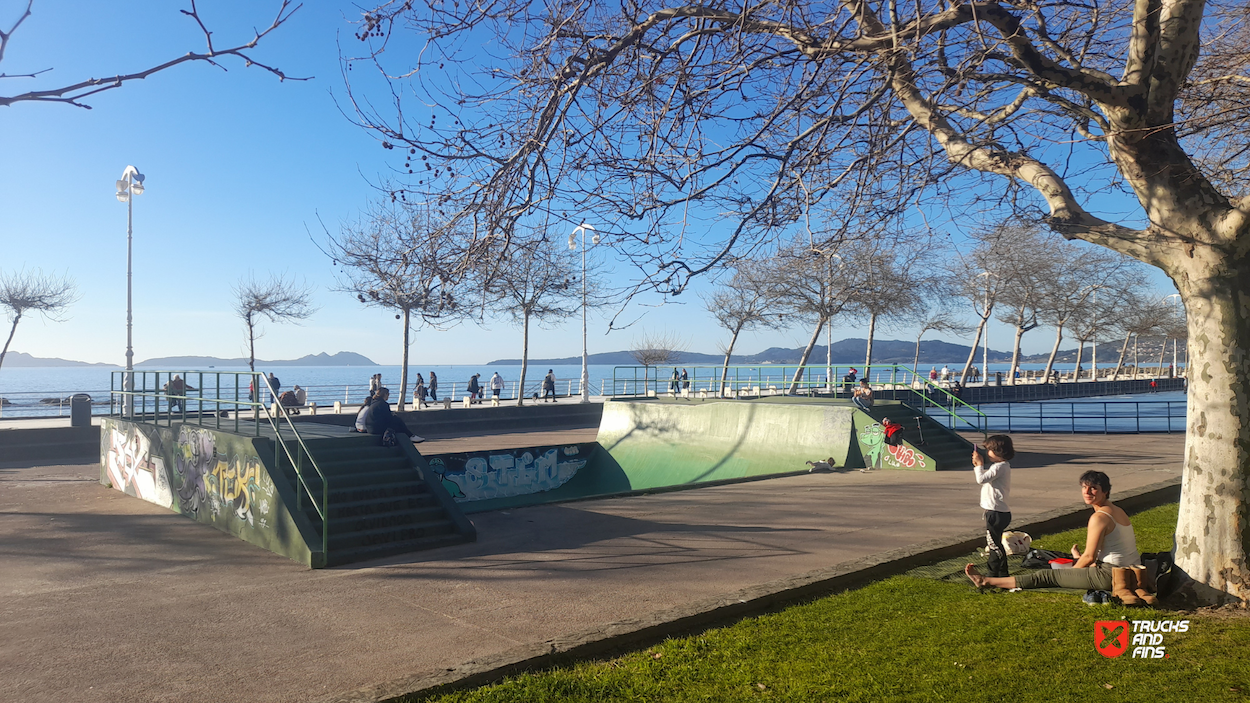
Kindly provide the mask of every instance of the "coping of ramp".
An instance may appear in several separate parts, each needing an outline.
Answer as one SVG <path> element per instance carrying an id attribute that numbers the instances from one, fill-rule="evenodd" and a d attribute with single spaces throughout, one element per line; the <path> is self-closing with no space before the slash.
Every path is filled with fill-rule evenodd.
<path id="1" fill-rule="evenodd" d="M 922 566 L 969 553 L 984 542 L 984 531 L 976 530 L 951 538 L 941 538 L 868 556 L 638 617 L 607 623 L 579 632 L 522 646 L 460 664 L 348 692 L 317 699 L 317 703 L 384 703 L 406 697 L 423 698 L 499 682 L 507 677 L 648 646 L 671 637 L 688 635 L 788 606 L 851 589 Z M 1114 503 L 1131 513 L 1179 500 L 1182 480 L 1178 477 L 1121 493 Z M 1030 522 L 1012 528 L 1038 535 L 1072 529 L 1087 523 L 1088 506 L 1074 504 L 1036 515 Z"/>

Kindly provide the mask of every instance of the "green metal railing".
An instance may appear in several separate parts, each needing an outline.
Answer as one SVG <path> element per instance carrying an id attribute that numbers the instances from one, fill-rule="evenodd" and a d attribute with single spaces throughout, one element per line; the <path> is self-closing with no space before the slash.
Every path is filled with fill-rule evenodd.
<path id="1" fill-rule="evenodd" d="M 287 409 L 277 400 L 278 396 L 265 374 L 260 372 L 136 370 L 112 372 L 110 384 L 110 415 L 131 421 L 170 427 L 176 422 L 221 430 L 224 419 L 228 428 L 233 420 L 233 433 L 259 437 L 262 433 L 261 414 L 274 433 L 274 470 L 281 470 L 283 455 L 295 470 L 299 486 L 296 492 L 296 509 L 302 511 L 306 499 L 322 520 L 322 554 L 328 554 L 329 529 L 328 516 L 329 481 L 313 457 Z M 309 484 L 310 474 L 306 475 L 304 459 L 321 481 L 320 496 Z M 290 432 L 296 447 L 294 456 L 283 435 L 284 428 Z M 180 390 L 173 382 L 176 376 L 183 382 Z M 273 406 L 260 401 L 267 393 Z M 246 388 L 240 384 L 243 378 L 250 381 Z M 194 402 L 196 410 L 189 413 L 188 408 Z M 170 393 L 170 385 L 182 393 Z M 251 423 L 250 431 L 246 431 L 246 421 Z M 223 388 L 223 376 L 227 381 Z"/>
<path id="2" fill-rule="evenodd" d="M 952 425 L 962 423 L 984 434 L 988 425 L 985 415 L 939 384 L 905 366 L 896 364 L 863 366 L 839 365 L 766 365 L 710 366 L 618 366 L 614 368 L 611 392 L 604 388 L 604 395 L 644 397 L 690 393 L 725 398 L 746 398 L 770 395 L 800 395 L 851 398 L 851 386 L 866 378 L 875 392 L 886 391 L 893 400 L 917 399 L 916 404 L 927 413 L 930 407 L 942 410 Z M 855 382 L 845 380 L 845 376 L 852 368 L 857 370 Z M 680 375 L 682 369 L 688 374 L 684 380 Z M 669 369 L 677 371 L 676 378 Z"/>

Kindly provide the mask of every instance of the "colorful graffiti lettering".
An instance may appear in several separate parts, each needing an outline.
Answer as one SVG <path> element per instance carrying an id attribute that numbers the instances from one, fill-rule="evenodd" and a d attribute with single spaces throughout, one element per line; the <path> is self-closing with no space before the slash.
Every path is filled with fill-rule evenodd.
<path id="1" fill-rule="evenodd" d="M 163 457 L 152 455 L 150 439 L 136 429 L 124 433 L 112 427 L 104 460 L 106 470 L 113 487 L 128 494 L 168 508 L 173 506 L 173 497 Z"/>
<path id="2" fill-rule="evenodd" d="M 257 457 L 248 457 L 241 467 L 239 457 L 235 456 L 229 462 L 219 459 L 214 468 L 207 477 L 206 482 L 212 501 L 214 512 L 218 511 L 224 506 L 228 506 L 232 509 L 234 516 L 254 525 L 253 504 L 260 508 L 260 495 L 267 478 Z M 266 492 L 271 496 L 273 492 L 272 483 L 268 483 Z"/>
<path id="3" fill-rule="evenodd" d="M 531 450 L 517 450 L 507 453 L 485 453 L 472 455 L 466 458 L 461 470 L 449 470 L 441 458 L 431 459 L 431 469 L 440 474 L 450 494 L 460 502 L 529 494 L 551 490 L 564 484 L 586 465 L 587 460 L 570 458 L 580 452 L 577 446 L 558 448 L 543 448 Z"/>
<path id="4" fill-rule="evenodd" d="M 885 468 L 912 469 L 927 469 L 927 456 L 907 445 L 885 445 L 885 431 L 879 423 L 874 423 L 864 427 L 860 432 L 859 439 L 865 450 L 865 461 L 868 468 L 873 469 Z"/>
<path id="5" fill-rule="evenodd" d="M 217 460 L 215 445 L 215 435 L 209 430 L 184 426 L 180 429 L 175 455 L 177 470 L 182 483 L 178 490 L 178 495 L 182 512 L 194 515 L 207 504 L 208 497 L 205 482 L 205 478 Z"/>
<path id="6" fill-rule="evenodd" d="M 889 454 L 891 455 L 892 461 L 900 467 L 911 468 L 926 468 L 926 457 L 922 454 L 907 446 L 899 445 L 897 446 L 889 446 Z"/>

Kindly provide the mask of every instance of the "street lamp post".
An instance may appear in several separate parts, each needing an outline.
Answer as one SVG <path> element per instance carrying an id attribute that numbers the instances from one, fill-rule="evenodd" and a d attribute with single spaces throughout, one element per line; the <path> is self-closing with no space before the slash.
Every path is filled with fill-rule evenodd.
<path id="1" fill-rule="evenodd" d="M 578 247 L 577 236 L 581 235 L 582 273 L 582 339 L 583 345 L 581 378 L 580 382 L 581 398 L 580 402 L 585 403 L 589 402 L 588 361 L 587 338 L 587 316 L 586 312 L 587 300 L 586 265 L 586 229 L 595 232 L 595 227 L 582 222 L 569 236 L 569 249 L 575 251 Z M 596 233 L 591 236 L 591 245 L 597 245 L 601 237 Z"/>
<path id="2" fill-rule="evenodd" d="M 116 181 L 116 196 L 119 201 L 127 204 L 127 306 L 126 323 L 127 333 L 125 389 L 128 393 L 125 405 L 127 416 L 133 415 L 133 395 L 129 395 L 134 389 L 132 331 L 133 312 L 132 303 L 132 236 L 133 210 L 132 195 L 141 195 L 144 191 L 144 176 L 134 166 L 128 165 L 122 174 L 122 178 Z"/>

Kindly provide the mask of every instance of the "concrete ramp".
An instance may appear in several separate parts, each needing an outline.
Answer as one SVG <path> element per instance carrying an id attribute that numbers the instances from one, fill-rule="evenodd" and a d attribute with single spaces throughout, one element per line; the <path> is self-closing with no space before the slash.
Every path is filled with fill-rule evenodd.
<path id="1" fill-rule="evenodd" d="M 858 446 L 853 441 L 854 406 L 824 402 L 785 402 L 777 401 L 691 401 L 666 399 L 605 402 L 598 438 L 599 443 L 625 471 L 633 488 L 638 489 L 747 478 L 809 470 L 806 462 L 833 457 L 835 467 L 863 467 Z"/>

